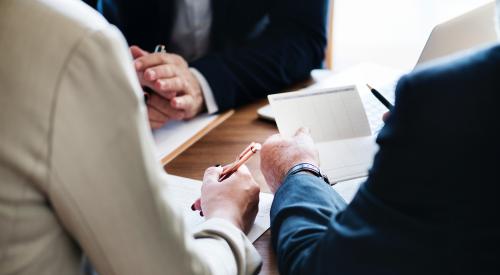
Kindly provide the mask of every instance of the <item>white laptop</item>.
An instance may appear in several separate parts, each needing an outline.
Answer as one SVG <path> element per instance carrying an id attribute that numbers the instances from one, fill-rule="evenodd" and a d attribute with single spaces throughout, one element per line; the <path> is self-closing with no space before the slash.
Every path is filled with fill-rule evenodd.
<path id="1" fill-rule="evenodd" d="M 495 1 L 489 3 L 443 23 L 439 24 L 433 29 L 416 65 L 424 63 L 443 57 L 457 53 L 481 47 L 497 42 L 497 37 L 495 27 Z"/>

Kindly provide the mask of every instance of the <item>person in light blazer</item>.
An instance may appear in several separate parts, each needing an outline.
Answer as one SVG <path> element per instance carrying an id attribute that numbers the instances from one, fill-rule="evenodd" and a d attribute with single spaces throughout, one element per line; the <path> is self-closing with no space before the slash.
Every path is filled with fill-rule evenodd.
<path id="1" fill-rule="evenodd" d="M 259 188 L 245 166 L 223 183 L 216 182 L 222 168 L 211 168 L 206 171 L 202 191 L 202 208 L 208 220 L 191 231 L 172 207 L 159 198 L 159 192 L 168 191 L 165 174 L 153 153 L 154 146 L 141 88 L 132 64 L 132 58 L 122 34 L 96 12 L 82 2 L 73 0 L 2 0 L 0 4 L 0 113 L 0 274 L 35 274 L 60 275 L 79 274 L 84 253 L 100 275 L 113 274 L 252 274 L 259 271 L 261 258 L 243 232 L 253 223 L 257 210 Z"/>
<path id="2" fill-rule="evenodd" d="M 401 78 L 397 86 L 395 105 L 377 139 L 379 149 L 366 181 L 362 185 L 352 201 L 348 205 L 317 173 L 304 170 L 296 174 L 286 173 L 297 164 L 306 163 L 319 166 L 318 153 L 307 130 L 300 130 L 293 139 L 274 135 L 263 146 L 261 153 L 261 167 L 267 182 L 275 193 L 271 214 L 272 244 L 277 253 L 277 260 L 281 274 L 460 274 L 500 274 L 500 187 L 498 173 L 500 157 L 499 131 L 500 103 L 500 45 L 496 44 L 467 55 L 439 61 L 417 70 Z"/>

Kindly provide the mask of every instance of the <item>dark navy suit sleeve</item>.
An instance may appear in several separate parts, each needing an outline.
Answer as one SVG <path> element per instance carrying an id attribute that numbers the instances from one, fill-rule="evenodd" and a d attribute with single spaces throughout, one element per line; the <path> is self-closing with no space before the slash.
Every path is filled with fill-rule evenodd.
<path id="1" fill-rule="evenodd" d="M 272 243 L 274 248 L 278 253 L 278 263 L 281 274 L 300 274 L 306 271 L 315 274 L 311 268 L 317 268 L 311 260 L 316 256 L 313 255 L 318 253 L 320 242 L 324 237 L 333 214 L 337 213 L 344 208 L 346 204 L 340 196 L 328 185 L 321 179 L 312 175 L 302 174 L 298 174 L 289 177 L 275 195 L 271 213 Z"/>
<path id="2" fill-rule="evenodd" d="M 269 5 L 269 23 L 262 34 L 253 39 L 249 40 L 242 46 L 211 53 L 191 64 L 203 74 L 211 86 L 219 109 L 223 110 L 245 104 L 270 93 L 277 92 L 294 83 L 307 79 L 311 70 L 320 67 L 324 57 L 324 51 L 326 43 L 327 0 L 277 0 L 266 2 L 262 5 Z"/>

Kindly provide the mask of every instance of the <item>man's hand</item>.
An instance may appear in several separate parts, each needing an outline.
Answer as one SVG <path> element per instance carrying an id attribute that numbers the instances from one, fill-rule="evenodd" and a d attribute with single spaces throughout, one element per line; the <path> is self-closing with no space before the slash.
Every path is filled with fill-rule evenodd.
<path id="1" fill-rule="evenodd" d="M 278 134 L 274 135 L 267 139 L 263 146 L 260 154 L 261 158 L 261 170 L 271 191 L 275 193 L 283 182 L 287 172 L 295 165 L 304 162 L 313 164 L 319 167 L 319 155 L 308 130 L 304 128 L 300 128 L 292 138 L 286 138 Z"/>
<path id="2" fill-rule="evenodd" d="M 159 128 L 170 120 L 179 120 L 192 118 L 204 110 L 204 100 L 202 91 L 197 79 L 189 69 L 187 62 L 181 57 L 175 54 L 163 53 L 149 53 L 134 45 L 130 49 L 134 59 L 135 68 L 140 82 L 142 86 L 147 87 L 154 91 L 149 97 L 147 102 L 150 124 L 153 129 Z"/>
<path id="3" fill-rule="evenodd" d="M 212 218 L 221 218 L 229 221 L 246 233 L 248 232 L 253 224 L 258 211 L 259 195 L 260 190 L 259 186 L 254 180 L 247 167 L 243 165 L 234 173 L 228 178 L 219 183 L 218 178 L 224 169 L 221 167 L 211 167 L 207 169 L 205 173 L 201 190 L 201 207 L 203 212 L 207 219 Z"/>

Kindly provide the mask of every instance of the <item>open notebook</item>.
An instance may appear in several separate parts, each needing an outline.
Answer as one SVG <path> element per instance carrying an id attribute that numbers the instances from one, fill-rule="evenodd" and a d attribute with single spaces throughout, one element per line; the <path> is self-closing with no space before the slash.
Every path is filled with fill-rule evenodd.
<path id="1" fill-rule="evenodd" d="M 321 89 L 310 89 L 294 92 L 272 95 L 268 97 L 273 110 L 280 133 L 287 136 L 292 136 L 300 126 L 308 127 L 311 131 L 312 136 L 317 145 L 320 155 L 321 170 L 326 173 L 332 183 L 358 178 L 366 176 L 372 163 L 373 157 L 378 148 L 375 142 L 375 135 L 382 125 L 381 122 L 371 126 L 369 117 L 374 120 L 380 121 L 385 108 L 370 93 L 367 89 L 361 90 L 355 85 Z M 363 97 L 359 96 L 362 91 Z"/>
<path id="2" fill-rule="evenodd" d="M 191 205 L 196 199 L 200 197 L 201 191 L 201 181 L 191 179 L 172 175 L 167 175 L 168 179 L 168 183 L 163 187 L 161 196 L 164 200 L 170 202 L 170 204 L 180 212 L 184 218 L 188 229 L 193 228 L 197 225 L 205 221 L 205 218 L 201 217 L 198 211 L 191 211 Z M 255 242 L 270 226 L 270 210 L 274 195 L 266 193 L 260 193 L 259 210 L 253 226 L 247 236 L 251 242 Z"/>

